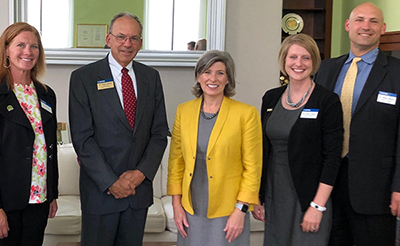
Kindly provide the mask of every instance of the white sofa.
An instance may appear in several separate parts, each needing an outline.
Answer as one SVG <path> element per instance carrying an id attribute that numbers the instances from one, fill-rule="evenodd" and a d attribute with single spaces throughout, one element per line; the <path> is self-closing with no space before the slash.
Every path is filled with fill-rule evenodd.
<path id="1" fill-rule="evenodd" d="M 74 150 L 71 144 L 58 145 L 59 171 L 59 188 L 58 211 L 55 218 L 49 220 L 45 231 L 44 246 L 54 246 L 61 242 L 79 242 L 81 233 L 81 214 L 79 192 L 79 167 Z M 149 208 L 144 238 L 144 242 L 175 242 L 177 237 L 177 231 L 173 219 L 172 201 L 171 197 L 166 195 L 167 193 L 166 187 L 168 166 L 169 142 L 162 160 L 162 162 L 153 182 L 154 190 L 154 204 Z M 255 220 L 251 217 L 251 245 L 258 246 L 262 245 L 264 224 Z"/>

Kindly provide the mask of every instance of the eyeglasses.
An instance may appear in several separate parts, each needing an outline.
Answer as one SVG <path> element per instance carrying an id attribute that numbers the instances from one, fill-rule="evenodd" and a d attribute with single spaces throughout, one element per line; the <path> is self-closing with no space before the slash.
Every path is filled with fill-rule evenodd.
<path id="1" fill-rule="evenodd" d="M 128 41 L 128 38 L 130 42 L 134 44 L 138 44 L 141 40 L 142 38 L 138 36 L 134 36 L 128 37 L 124 35 L 119 35 L 117 36 L 111 33 L 110 34 L 116 38 L 117 42 L 121 43 L 125 43 L 127 39 Z"/>

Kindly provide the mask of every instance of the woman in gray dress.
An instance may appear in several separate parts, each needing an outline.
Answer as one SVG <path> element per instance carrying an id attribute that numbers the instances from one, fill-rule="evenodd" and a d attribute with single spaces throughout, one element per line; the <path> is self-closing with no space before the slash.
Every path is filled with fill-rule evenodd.
<path id="1" fill-rule="evenodd" d="M 318 69 L 320 62 L 320 55 L 316 42 L 305 33 L 287 37 L 283 42 L 279 54 L 279 60 L 281 71 L 290 78 L 288 85 L 267 91 L 263 97 L 262 110 L 263 138 L 263 171 L 260 192 L 260 199 L 265 208 L 265 217 L 264 208 L 260 205 L 256 206 L 252 216 L 265 222 L 265 232 L 264 245 L 293 245 L 322 246 L 328 244 L 331 224 L 331 203 L 329 198 L 336 178 L 341 161 L 341 152 L 343 137 L 342 108 L 339 97 L 335 94 L 314 83 L 311 77 Z"/>
<path id="2" fill-rule="evenodd" d="M 178 231 L 178 245 L 202 246 L 207 245 L 232 245 L 243 246 L 250 245 L 250 232 L 249 215 L 247 211 L 252 209 L 252 204 L 257 204 L 262 165 L 262 146 L 261 123 L 258 112 L 255 107 L 230 99 L 234 94 L 235 85 L 233 60 L 227 52 L 213 50 L 205 52 L 198 61 L 195 70 L 196 83 L 192 91 L 196 98 L 178 106 L 173 130 L 170 150 L 168 174 L 168 193 L 173 199 L 174 218 Z"/>

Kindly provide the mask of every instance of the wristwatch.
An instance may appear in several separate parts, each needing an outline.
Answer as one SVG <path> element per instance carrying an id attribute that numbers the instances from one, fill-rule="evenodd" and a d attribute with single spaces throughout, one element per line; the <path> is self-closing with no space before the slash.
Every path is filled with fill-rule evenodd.
<path id="1" fill-rule="evenodd" d="M 242 204 L 238 203 L 234 206 L 244 213 L 247 213 L 249 206 L 245 204 Z"/>
<path id="2" fill-rule="evenodd" d="M 312 201 L 311 200 L 310 206 L 314 208 L 319 211 L 324 212 L 326 211 L 326 207 L 321 206 L 317 204 Z"/>

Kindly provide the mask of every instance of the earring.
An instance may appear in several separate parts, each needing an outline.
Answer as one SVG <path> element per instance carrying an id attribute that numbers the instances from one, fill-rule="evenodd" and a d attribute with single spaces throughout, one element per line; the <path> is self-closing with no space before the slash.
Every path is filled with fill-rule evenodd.
<path id="1" fill-rule="evenodd" d="M 9 65 L 7 66 L 3 64 L 3 67 L 6 68 L 10 68 L 11 66 L 11 65 L 8 55 L 6 58 L 6 62 L 7 60 Z"/>

